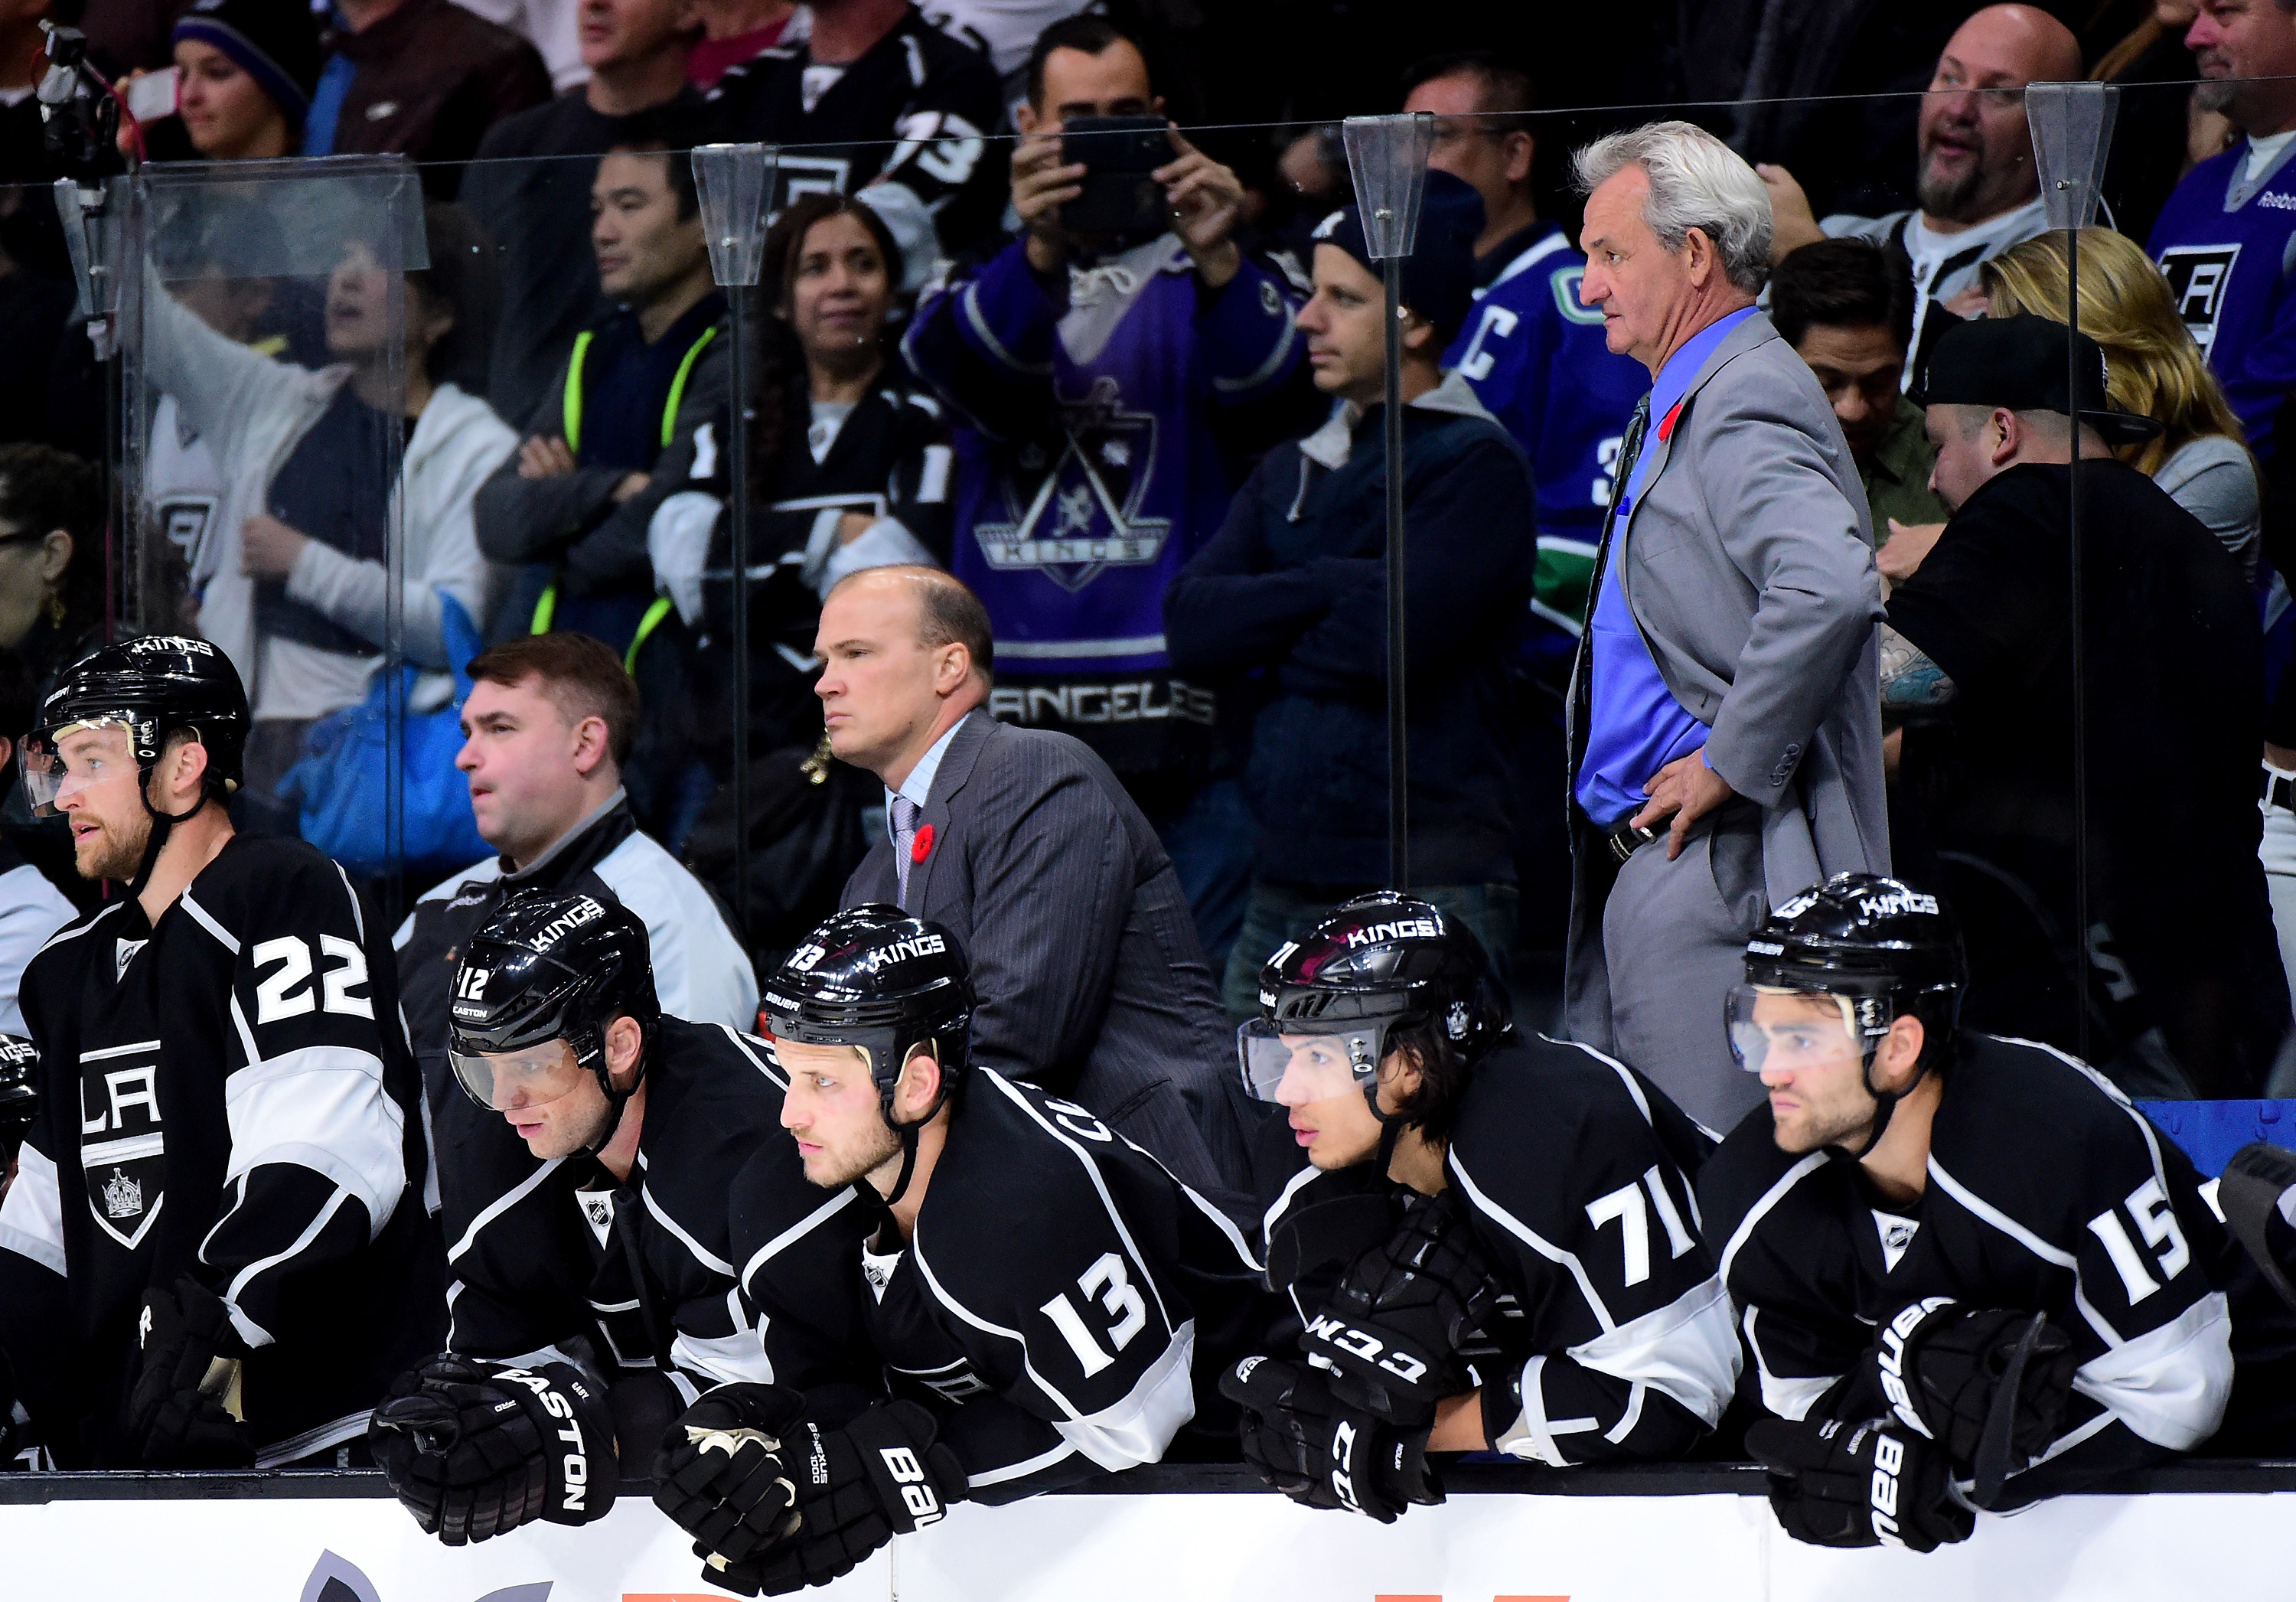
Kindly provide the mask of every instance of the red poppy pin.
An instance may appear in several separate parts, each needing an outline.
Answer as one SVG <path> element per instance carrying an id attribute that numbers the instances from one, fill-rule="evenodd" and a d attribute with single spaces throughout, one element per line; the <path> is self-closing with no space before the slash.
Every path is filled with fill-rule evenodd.
<path id="1" fill-rule="evenodd" d="M 918 829 L 914 839 L 912 848 L 912 859 L 914 864 L 922 865 L 926 860 L 931 849 L 934 836 L 934 826 L 927 823 Z"/>
<path id="2" fill-rule="evenodd" d="M 1658 429 L 1658 438 L 1662 442 L 1668 441 L 1682 412 L 1685 401 L 1678 400 L 1664 416 Z"/>

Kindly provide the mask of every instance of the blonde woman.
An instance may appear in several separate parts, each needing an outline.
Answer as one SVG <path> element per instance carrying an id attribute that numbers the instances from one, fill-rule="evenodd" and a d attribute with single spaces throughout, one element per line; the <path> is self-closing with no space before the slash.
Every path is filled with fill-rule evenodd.
<path id="1" fill-rule="evenodd" d="M 2108 400 L 2117 408 L 2159 420 L 2166 431 L 2147 444 L 2120 447 L 2119 453 L 2213 531 L 2252 579 L 2261 538 L 2259 477 L 2238 420 L 2179 316 L 2164 277 L 2137 243 L 2109 229 L 2089 228 L 2081 235 L 2079 327 L 2103 348 L 2106 357 Z M 1990 315 L 1998 317 L 2030 312 L 2062 322 L 2065 315 L 2066 274 L 2063 235 L 2056 234 L 2027 241 L 1982 265 L 1980 276 Z"/>

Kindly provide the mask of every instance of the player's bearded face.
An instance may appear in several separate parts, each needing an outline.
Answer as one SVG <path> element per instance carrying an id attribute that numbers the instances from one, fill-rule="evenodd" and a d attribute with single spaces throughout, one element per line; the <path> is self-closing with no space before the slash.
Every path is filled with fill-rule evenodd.
<path id="1" fill-rule="evenodd" d="M 74 730 L 59 740 L 58 754 L 69 776 L 55 806 L 69 818 L 78 872 L 86 879 L 131 880 L 140 868 L 153 824 L 136 783 L 139 772 L 126 730 L 114 725 Z"/>
<path id="2" fill-rule="evenodd" d="M 1784 1151 L 1801 1154 L 1831 1145 L 1854 1146 L 1862 1143 L 1876 1115 L 1877 1104 L 1865 1084 L 1863 1056 L 1834 996 L 1789 994 L 1760 994 L 1754 1002 L 1751 1024 L 1762 1038 L 1760 1079 L 1769 1092 L 1775 1143 Z"/>
<path id="3" fill-rule="evenodd" d="M 899 1137 L 885 1123 L 879 1093 L 862 1052 L 855 1047 L 812 1045 L 777 1038 L 774 1049 L 790 1080 L 781 1120 L 795 1138 L 808 1181 L 824 1188 L 836 1188 L 863 1179 L 898 1160 L 902 1149 Z"/>

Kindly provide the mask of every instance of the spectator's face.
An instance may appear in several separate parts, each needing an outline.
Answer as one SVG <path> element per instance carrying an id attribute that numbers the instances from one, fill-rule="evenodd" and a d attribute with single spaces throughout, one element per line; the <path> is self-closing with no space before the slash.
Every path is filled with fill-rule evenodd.
<path id="1" fill-rule="evenodd" d="M 1449 172 L 1472 185 L 1481 197 L 1487 218 L 1496 218 L 1513 205 L 1516 191 L 1529 180 L 1535 145 L 1528 134 L 1503 132 L 1486 127 L 1480 110 L 1483 94 L 1480 79 L 1470 73 L 1431 79 L 1416 86 L 1404 103 L 1406 112 L 1430 112 L 1435 116 L 1434 143 L 1428 162 L 1431 168 Z"/>
<path id="2" fill-rule="evenodd" d="M 816 686 L 832 752 L 840 760 L 875 772 L 892 763 L 935 721 L 941 702 L 934 686 L 945 655 L 957 647 L 928 648 L 922 641 L 922 605 L 912 585 L 865 575 L 840 584 L 824 604 L 814 650 L 824 664 Z"/>
<path id="3" fill-rule="evenodd" d="M 2023 100 L 2024 86 L 2063 69 L 2053 60 L 2045 36 L 2010 8 L 1993 7 L 1976 14 L 1955 34 L 1939 58 L 1919 115 L 1917 192 L 1924 213 L 1939 219 L 1972 225 L 2027 202 L 2038 192 Z M 2077 55 L 2069 76 L 2079 76 Z"/>
<path id="4" fill-rule="evenodd" d="M 152 818 L 145 807 L 137 765 L 127 729 L 115 724 L 71 730 L 58 739 L 56 754 L 64 768 L 64 782 L 54 805 L 68 820 L 78 872 L 85 879 L 131 880 L 139 867 L 150 837 Z"/>
<path id="5" fill-rule="evenodd" d="M 1640 167 L 1629 165 L 1600 185 L 1588 195 L 1580 244 L 1589 261 L 1578 292 L 1581 303 L 1603 311 L 1607 348 L 1613 353 L 1629 355 L 1654 371 L 1677 342 L 1684 313 L 1697 292 L 1691 275 L 1690 251 L 1669 251 L 1651 229 L 1643 214 L 1649 193 L 1649 178 Z"/>
<path id="6" fill-rule="evenodd" d="M 37 624 L 71 560 L 74 546 L 72 536 L 62 530 L 44 531 L 20 529 L 0 518 L 0 649 L 16 650 Z"/>
<path id="7" fill-rule="evenodd" d="M 1345 1044 L 1339 1036 L 1326 1035 L 1281 1035 L 1292 1057 L 1275 1089 L 1275 1101 L 1287 1109 L 1287 1121 L 1310 1164 L 1329 1172 L 1361 1162 L 1375 1154 L 1383 1130 L 1366 1102 L 1362 1084 L 1354 1079 Z M 1391 1113 L 1401 1105 L 1395 1083 L 1406 1072 L 1406 1061 L 1400 1053 L 1389 1053 L 1380 1066 L 1382 1105 Z"/>
<path id="8" fill-rule="evenodd" d="M 1016 120 L 1023 134 L 1058 130 L 1065 122 L 1081 117 L 1136 116 L 1160 112 L 1164 103 L 1152 94 L 1145 60 L 1129 42 L 1119 41 L 1097 55 L 1073 49 L 1054 49 L 1046 60 L 1043 96 L 1038 105 L 1021 107 Z"/>
<path id="9" fill-rule="evenodd" d="M 707 248 L 699 212 L 680 218 L 676 194 L 668 181 L 668 157 L 659 153 L 619 152 L 602 157 L 592 193 L 593 239 L 602 291 L 610 298 L 643 308 L 688 284 L 707 264 Z"/>
<path id="10" fill-rule="evenodd" d="M 2234 123 L 2249 131 L 2269 134 L 2287 127 L 2296 87 L 2284 81 L 2223 81 L 2284 79 L 2296 75 L 2296 18 L 2273 0 L 2202 0 L 2184 42 L 2195 53 L 2202 78 L 2223 82 L 2210 109 L 2227 111 Z"/>
<path id="11" fill-rule="evenodd" d="M 1789 1154 L 1805 1154 L 1832 1145 L 1854 1146 L 1862 1142 L 1879 1108 L 1865 1085 L 1863 1053 L 1847 1026 L 1841 1005 L 1832 995 L 1763 993 L 1754 1002 L 1752 1026 L 1762 1038 L 1760 1080 L 1768 1093 L 1776 1145 Z"/>
<path id="12" fill-rule="evenodd" d="M 1308 360 L 1314 382 L 1324 393 L 1369 405 L 1382 398 L 1385 371 L 1382 283 L 1346 251 L 1331 244 L 1317 244 L 1315 252 L 1312 295 L 1296 316 L 1299 328 L 1308 336 Z"/>
<path id="13" fill-rule="evenodd" d="M 585 64 L 594 70 L 647 59 L 668 46 L 680 36 L 681 7 L 677 0 L 581 0 L 578 13 L 579 52 Z"/>
<path id="14" fill-rule="evenodd" d="M 378 357 L 390 341 L 394 300 L 404 305 L 403 279 L 381 267 L 372 248 L 361 241 L 347 246 L 343 258 L 330 276 L 325 312 L 325 339 L 330 356 L 353 361 Z"/>
<path id="15" fill-rule="evenodd" d="M 790 286 L 786 316 L 809 361 L 817 366 L 850 366 L 855 353 L 877 348 L 894 290 L 887 265 L 875 238 L 865 223 L 849 212 L 825 218 L 808 229 L 800 249 Z"/>
<path id="16" fill-rule="evenodd" d="M 900 1157 L 901 1141 L 883 1119 L 882 1098 L 861 1050 L 850 1046 L 821 1046 L 777 1038 L 773 1050 L 789 1081 L 780 1120 L 795 1138 L 808 1182 L 831 1190 L 853 1183 Z"/>
<path id="17" fill-rule="evenodd" d="M 2013 456 L 2004 424 L 2010 421 L 2006 412 L 1990 413 L 1984 407 L 1939 405 L 1927 407 L 1924 421 L 1926 434 L 1938 454 L 1930 486 L 1951 512 L 1956 510 L 2003 468 L 2005 456 Z"/>
<path id="18" fill-rule="evenodd" d="M 214 45 L 185 39 L 174 45 L 174 60 L 179 70 L 178 112 L 193 147 L 211 160 L 237 160 L 257 153 L 278 153 L 266 144 L 265 136 L 276 130 L 275 137 L 284 136 L 284 117 L 276 103 L 263 90 L 255 78 Z"/>
<path id="19" fill-rule="evenodd" d="M 483 839 L 515 862 L 526 861 L 549 846 L 581 818 L 590 801 L 577 759 L 583 750 L 586 729 L 599 719 L 571 720 L 545 693 L 539 675 L 531 675 L 513 686 L 480 680 L 465 702 L 460 724 L 466 739 L 455 764 L 467 776 L 476 828 Z M 587 729 L 590 740 L 603 739 L 602 726 Z"/>
<path id="20" fill-rule="evenodd" d="M 1857 463 L 1866 465 L 1894 419 L 1905 357 L 1890 329 L 1883 325 L 1842 326 L 1811 325 L 1796 349 L 1824 389 Z"/>

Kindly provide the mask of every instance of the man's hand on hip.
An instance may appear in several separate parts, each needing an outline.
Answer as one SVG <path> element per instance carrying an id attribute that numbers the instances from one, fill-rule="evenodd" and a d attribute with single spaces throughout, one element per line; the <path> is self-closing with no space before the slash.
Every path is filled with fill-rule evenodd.
<path id="1" fill-rule="evenodd" d="M 1730 785 L 1706 765 L 1701 750 L 1663 766 L 1644 786 L 1651 801 L 1629 820 L 1634 827 L 1652 828 L 1672 815 L 1667 853 L 1669 861 L 1678 858 L 1685 843 L 1687 832 L 1698 820 L 1734 797 Z"/>

